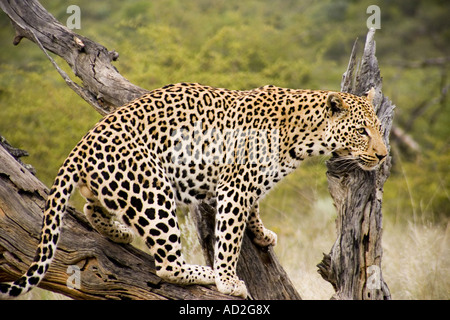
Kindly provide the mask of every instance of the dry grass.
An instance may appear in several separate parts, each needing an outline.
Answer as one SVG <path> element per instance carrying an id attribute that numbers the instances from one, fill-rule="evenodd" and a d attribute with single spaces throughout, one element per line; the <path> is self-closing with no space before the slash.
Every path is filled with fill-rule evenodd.
<path id="1" fill-rule="evenodd" d="M 283 224 L 272 228 L 278 231 L 278 244 L 275 251 L 281 263 L 290 277 L 303 299 L 329 299 L 334 292 L 332 287 L 329 283 L 324 281 L 318 273 L 316 265 L 323 259 L 323 253 L 328 253 L 335 240 L 334 209 L 331 199 L 321 199 L 314 203 L 311 213 L 299 213 L 294 214 L 280 213 L 280 220 Z"/>
<path id="2" fill-rule="evenodd" d="M 393 299 L 450 299 L 450 266 L 449 225 L 431 225 L 417 224 L 399 225 L 391 224 L 385 219 L 383 235 L 383 257 L 382 268 L 383 276 L 390 289 Z M 322 258 L 322 252 L 329 252 L 335 240 L 334 222 L 330 222 L 326 212 L 333 211 L 331 204 L 327 210 L 317 210 L 315 217 L 307 216 L 298 222 L 298 231 L 292 234 L 279 234 L 279 247 L 275 249 L 282 263 L 301 295 L 305 299 L 329 299 L 334 292 L 331 286 L 318 275 L 316 265 Z"/>
<path id="3" fill-rule="evenodd" d="M 428 224 L 422 222 L 402 224 L 394 222 L 385 218 L 383 225 L 383 257 L 382 268 L 383 276 L 390 289 L 393 299 L 450 299 L 450 245 L 449 241 L 450 223 Z M 334 243 L 336 236 L 333 213 L 334 209 L 331 199 L 319 199 L 314 204 L 312 213 L 300 214 L 279 213 L 278 226 L 272 225 L 273 230 L 278 230 L 279 242 L 276 252 L 285 268 L 301 295 L 305 299 L 329 299 L 333 293 L 333 288 L 318 275 L 316 266 L 322 259 L 322 252 L 328 253 Z"/>
<path id="4" fill-rule="evenodd" d="M 385 231 L 383 235 L 383 245 L 384 251 L 383 270 L 384 278 L 390 287 L 393 298 L 398 299 L 450 299 L 450 251 L 449 240 L 450 224 L 443 225 L 419 224 L 415 224 L 411 222 L 406 225 L 390 225 L 385 222 Z"/>

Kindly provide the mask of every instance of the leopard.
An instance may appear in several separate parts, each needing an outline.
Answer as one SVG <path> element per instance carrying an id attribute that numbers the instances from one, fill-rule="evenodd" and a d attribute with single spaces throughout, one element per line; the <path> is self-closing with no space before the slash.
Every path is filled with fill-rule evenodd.
<path id="1" fill-rule="evenodd" d="M 38 285 L 45 275 L 56 252 L 64 215 L 70 198 L 77 187 L 86 201 L 83 211 L 87 219 L 98 232 L 117 243 L 128 244 L 139 236 L 146 245 L 155 262 L 156 275 L 165 281 L 182 285 L 216 285 L 218 292 L 245 299 L 248 295 L 246 284 L 237 276 L 236 269 L 244 233 L 248 231 L 256 245 L 263 248 L 277 245 L 277 234 L 265 227 L 260 217 L 259 202 L 278 182 L 297 168 L 303 160 L 316 156 L 334 155 L 354 164 L 361 170 L 377 170 L 389 154 L 383 138 L 382 128 L 373 106 L 374 89 L 361 96 L 337 91 L 281 88 L 271 85 L 245 91 L 219 88 L 193 83 L 177 83 L 154 89 L 103 117 L 80 141 L 70 153 L 59 170 L 46 200 L 39 243 L 34 260 L 25 274 L 14 282 L 0 284 L 0 293 L 3 297 L 15 297 Z M 182 253 L 181 233 L 177 217 L 177 207 L 190 209 L 204 201 L 215 202 L 214 258 L 212 267 L 187 263 Z"/>

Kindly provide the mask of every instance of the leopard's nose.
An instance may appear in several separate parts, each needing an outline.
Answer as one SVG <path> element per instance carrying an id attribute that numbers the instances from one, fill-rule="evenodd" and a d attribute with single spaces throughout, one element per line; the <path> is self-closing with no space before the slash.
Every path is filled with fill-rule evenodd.
<path id="1" fill-rule="evenodd" d="M 388 154 L 380 154 L 382 155 L 375 153 L 377 154 L 375 154 L 377 158 L 378 158 L 380 162 L 384 160 L 387 155 Z"/>

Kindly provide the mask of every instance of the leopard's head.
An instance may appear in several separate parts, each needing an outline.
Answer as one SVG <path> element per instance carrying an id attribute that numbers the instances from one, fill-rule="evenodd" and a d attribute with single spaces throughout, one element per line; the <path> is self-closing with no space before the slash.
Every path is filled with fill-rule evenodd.
<path id="1" fill-rule="evenodd" d="M 349 159 L 357 163 L 363 170 L 375 170 L 386 159 L 388 152 L 382 136 L 381 127 L 379 120 L 374 111 L 372 102 L 375 91 L 371 89 L 366 97 L 359 97 L 351 94 L 338 92 L 329 92 L 327 99 L 327 104 L 329 120 L 327 131 L 327 143 L 332 149 L 331 151 L 335 153 L 343 159 Z"/>

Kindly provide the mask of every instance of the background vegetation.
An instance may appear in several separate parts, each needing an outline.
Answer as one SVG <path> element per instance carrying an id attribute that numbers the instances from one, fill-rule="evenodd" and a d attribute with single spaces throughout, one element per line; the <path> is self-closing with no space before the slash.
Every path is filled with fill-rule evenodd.
<path id="1" fill-rule="evenodd" d="M 63 24 L 69 16 L 65 11 L 71 3 L 81 7 L 81 28 L 78 32 L 121 54 L 115 65 L 124 76 L 137 85 L 150 89 L 174 82 L 187 81 L 234 89 L 247 89 L 268 84 L 287 87 L 339 90 L 341 77 L 346 68 L 351 48 L 356 36 L 363 45 L 366 32 L 367 6 L 375 4 L 381 8 L 381 29 L 376 32 L 377 54 L 384 82 L 383 92 L 396 103 L 395 125 L 401 128 L 418 143 L 420 150 L 415 152 L 397 141 L 392 140 L 393 170 L 384 190 L 383 274 L 394 299 L 450 299 L 450 254 L 449 250 L 450 182 L 449 176 L 450 150 L 449 70 L 450 62 L 450 3 L 445 0 L 380 1 L 308 0 L 234 0 L 86 1 L 40 1 Z M 75 144 L 100 117 L 94 110 L 68 88 L 37 46 L 25 40 L 16 48 L 12 45 L 13 31 L 5 14 L 0 14 L 0 132 L 15 146 L 29 151 L 30 155 L 25 161 L 34 166 L 40 179 L 50 186 L 59 166 Z M 262 216 L 267 226 L 279 234 L 279 242 L 276 251 L 302 296 L 311 299 L 328 299 L 333 292 L 331 286 L 319 277 L 315 266 L 322 258 L 322 252 L 328 252 L 335 239 L 335 211 L 328 193 L 323 158 L 307 162 L 265 198 L 262 204 Z M 200 259 L 190 238 L 186 236 L 190 260 Z M 184 227 L 186 235 L 193 234 L 188 219 Z M 35 296 L 30 298 L 55 298 L 51 295 Z"/>

